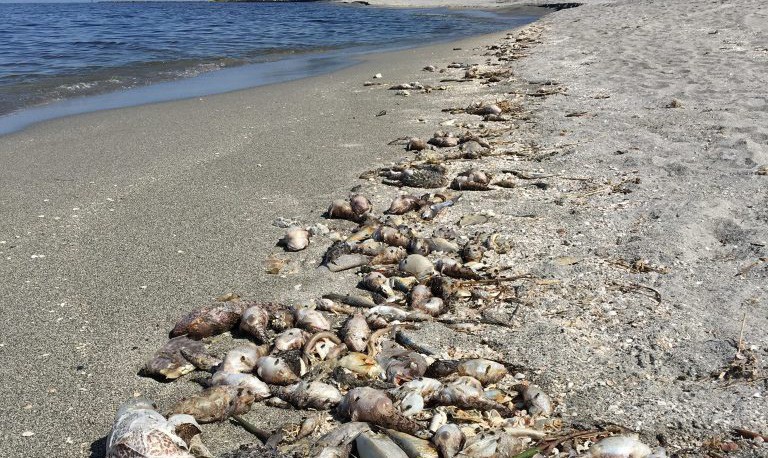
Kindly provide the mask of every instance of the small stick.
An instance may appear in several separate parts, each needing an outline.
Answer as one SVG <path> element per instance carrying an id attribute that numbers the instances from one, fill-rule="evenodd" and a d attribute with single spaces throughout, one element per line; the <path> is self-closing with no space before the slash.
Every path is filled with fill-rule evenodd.
<path id="1" fill-rule="evenodd" d="M 741 354 L 744 349 L 744 345 L 743 336 L 746 318 L 746 311 L 743 316 L 738 343 L 737 352 L 737 356 Z"/>
<path id="2" fill-rule="evenodd" d="M 734 432 L 738 435 L 745 438 L 751 439 L 755 439 L 759 438 L 764 441 L 768 441 L 768 436 L 752 431 L 746 429 L 740 428 L 734 428 Z"/>
<path id="3" fill-rule="evenodd" d="M 230 417 L 232 421 L 240 425 L 244 429 L 250 433 L 254 435 L 263 442 L 265 442 L 272 436 L 271 432 L 259 428 L 241 417 L 241 416 L 234 415 Z"/>

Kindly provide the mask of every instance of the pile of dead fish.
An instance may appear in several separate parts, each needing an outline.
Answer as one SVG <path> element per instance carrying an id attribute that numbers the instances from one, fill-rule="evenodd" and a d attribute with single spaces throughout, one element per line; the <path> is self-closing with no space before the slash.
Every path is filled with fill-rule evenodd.
<path id="1" fill-rule="evenodd" d="M 243 448 L 240 457 L 268 456 L 389 458 L 396 457 L 530 457 L 554 453 L 564 456 L 647 458 L 665 456 L 663 451 L 653 452 L 633 435 L 596 434 L 563 452 L 556 447 L 564 444 L 561 420 L 556 417 L 552 400 L 541 388 L 526 381 L 509 362 L 468 355 L 447 355 L 416 341 L 413 329 L 436 322 L 458 329 L 480 322 L 498 324 L 485 311 L 510 299 L 514 293 L 503 285 L 527 276 L 506 276 L 498 259 L 512 247 L 502 233 L 476 231 L 473 235 L 461 234 L 455 224 L 435 224 L 465 193 L 509 187 L 509 177 L 495 177 L 473 167 L 451 178 L 442 162 L 453 158 L 476 159 L 490 153 L 493 145 L 477 134 L 440 132 L 428 141 L 410 138 L 405 149 L 417 152 L 417 159 L 374 172 L 388 184 L 428 189 L 428 194 L 400 193 L 382 214 L 377 214 L 371 201 L 360 193 L 330 204 L 326 217 L 352 221 L 355 227 L 342 235 L 327 249 L 322 264 L 332 272 L 359 269 L 362 291 L 329 294 L 305 304 L 291 305 L 253 301 L 229 295 L 183 316 L 170 332 L 170 339 L 147 363 L 140 373 L 168 382 L 195 371 L 204 375 L 204 390 L 177 402 L 161 414 L 149 401 L 134 399 L 120 408 L 109 440 L 107 457 L 211 457 L 200 439 L 200 423 L 234 421 L 261 440 Z M 299 424 L 288 423 L 272 430 L 243 418 L 258 401 L 277 407 L 314 412 Z M 288 251 L 304 250 L 313 235 L 309 229 L 290 226 L 280 244 Z M 209 353 L 207 342 L 226 332 L 237 338 L 235 347 L 219 355 Z M 495 104 L 475 104 L 465 112 L 500 120 L 505 108 Z"/>

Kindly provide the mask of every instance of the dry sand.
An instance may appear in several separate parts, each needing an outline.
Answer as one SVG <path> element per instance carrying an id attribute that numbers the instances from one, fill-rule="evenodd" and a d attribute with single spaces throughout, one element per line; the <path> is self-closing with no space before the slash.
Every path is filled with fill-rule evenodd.
<path id="1" fill-rule="evenodd" d="M 650 445 L 666 442 L 681 456 L 705 456 L 737 426 L 768 434 L 767 299 L 768 177 L 755 172 L 768 162 L 767 12 L 758 1 L 679 2 L 627 1 L 595 2 L 550 14 L 536 25 L 541 41 L 508 65 L 516 77 L 486 86 L 478 80 L 448 84 L 448 90 L 402 97 L 385 88 L 361 85 L 376 72 L 384 73 L 386 84 L 413 81 L 435 84 L 447 75 L 419 71 L 425 65 L 498 63 L 492 55 L 514 42 L 503 34 L 375 57 L 352 69 L 302 81 L 219 96 L 108 112 L 55 121 L 0 139 L 0 174 L 2 299 L 0 456 L 99 456 L 117 404 L 138 392 L 166 405 L 197 387 L 189 381 L 163 385 L 134 375 L 181 313 L 229 290 L 260 299 L 305 300 L 331 290 L 351 291 L 357 278 L 352 274 L 321 274 L 313 270 L 329 240 L 318 239 L 308 250 L 292 256 L 298 271 L 283 278 L 265 275 L 261 263 L 283 231 L 270 224 L 278 216 L 315 224 L 328 202 L 360 184 L 381 212 L 397 190 L 357 178 L 358 174 L 406 154 L 388 141 L 407 135 L 427 136 L 439 128 L 458 131 L 457 123 L 481 130 L 479 117 L 440 111 L 478 101 L 518 100 L 526 112 L 507 123 L 485 123 L 500 135 L 492 141 L 510 154 L 470 164 L 489 171 L 516 170 L 557 176 L 519 181 L 516 188 L 468 194 L 438 222 L 451 225 L 463 215 L 490 209 L 496 216 L 489 224 L 462 229 L 464 233 L 502 231 L 515 247 L 499 260 L 516 273 L 529 273 L 548 281 L 517 284 L 518 305 L 497 311 L 513 328 L 486 326 L 474 335 L 456 334 L 435 325 L 420 334 L 432 345 L 478 348 L 503 355 L 554 397 L 564 422 L 584 427 L 613 423 L 638 430 Z M 251 438 L 230 424 L 206 426 L 205 440 L 217 454 Z M 733 361 L 741 335 L 743 354 L 757 356 L 757 380 L 716 378 Z M 739 440 L 736 456 L 768 456 L 766 446 Z M 258 405 L 251 417 L 276 422 L 274 411 Z M 525 96 L 540 90 L 557 93 L 547 97 Z M 450 164 L 454 174 L 470 165 Z M 460 78 L 463 68 L 446 72 Z"/>

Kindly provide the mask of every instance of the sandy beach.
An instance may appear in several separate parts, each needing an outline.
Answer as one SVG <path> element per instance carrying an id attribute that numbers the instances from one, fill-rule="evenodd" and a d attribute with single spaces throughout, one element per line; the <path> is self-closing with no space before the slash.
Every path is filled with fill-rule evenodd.
<path id="1" fill-rule="evenodd" d="M 412 155 L 395 139 L 412 136 L 430 138 L 436 130 L 481 132 L 499 154 L 474 161 L 448 162 L 451 177 L 473 166 L 498 176 L 508 173 L 517 186 L 464 194 L 460 203 L 439 217 L 438 225 L 453 226 L 465 215 L 490 215 L 488 222 L 460 229 L 468 236 L 495 231 L 508 238 L 513 250 L 495 259 L 513 274 L 529 274 L 539 281 L 515 284 L 516 305 L 496 311 L 509 326 L 485 325 L 466 335 L 432 323 L 416 335 L 436 348 L 476 348 L 522 367 L 524 375 L 549 393 L 564 424 L 584 430 L 611 423 L 637 431 L 647 444 L 681 456 L 768 456 L 767 445 L 733 436 L 734 427 L 768 435 L 768 294 L 768 175 L 768 77 L 768 12 L 759 1 L 708 2 L 594 1 L 547 15 L 524 30 L 534 40 L 516 52 L 516 32 L 493 34 L 445 44 L 372 56 L 356 66 L 327 75 L 221 95 L 58 119 L 0 138 L 0 317 L 1 323 L 0 456 L 100 457 L 118 405 L 134 395 L 146 396 L 164 407 L 200 389 L 191 376 L 167 385 L 136 375 L 141 366 L 164 341 L 178 317 L 228 291 L 262 301 L 302 302 L 328 292 L 351 292 L 360 278 L 352 271 L 334 274 L 315 269 L 332 240 L 317 236 L 306 251 L 285 255 L 275 244 L 285 231 L 272 223 L 279 218 L 346 231 L 352 226 L 320 217 L 331 201 L 355 191 L 368 195 L 381 213 L 399 190 L 359 175 Z M 250 434 L 226 422 L 204 426 L 203 440 L 217 456 L 254 439 Z M 481 117 L 449 109 L 505 101 L 520 109 L 504 121 L 484 122 Z M 272 426 L 301 414 L 257 405 L 247 417 Z M 446 89 L 400 95 L 386 87 L 415 80 Z M 263 262 L 272 253 L 292 260 L 283 276 L 265 274 Z M 478 77 L 461 81 L 472 66 L 482 70 L 512 70 L 497 82 Z M 380 72 L 382 85 L 363 85 Z M 445 73 L 422 71 L 431 64 Z"/>

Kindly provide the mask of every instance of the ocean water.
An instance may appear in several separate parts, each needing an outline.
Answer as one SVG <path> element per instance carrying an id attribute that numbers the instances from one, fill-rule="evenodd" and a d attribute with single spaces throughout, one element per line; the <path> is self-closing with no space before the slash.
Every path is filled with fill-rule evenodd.
<path id="1" fill-rule="evenodd" d="M 363 52 L 406 47 L 506 29 L 529 22 L 536 17 L 476 11 L 455 11 L 435 9 L 389 9 L 318 2 L 281 3 L 135 2 L 98 2 L 94 3 L 34 3 L 0 4 L 0 124 L 27 108 L 69 101 L 57 110 L 62 115 L 127 105 L 129 100 L 149 102 L 203 95 L 296 78 L 334 69 L 350 63 L 350 56 Z M 160 91 L 144 90 L 118 101 L 103 94 L 119 93 L 134 88 L 157 87 L 157 83 L 164 83 Z M 205 75 L 209 75 L 207 80 L 189 83 Z M 242 70 L 221 73 L 222 68 Z M 101 95 L 82 102 L 81 97 Z M 166 84 L 181 79 L 185 84 Z"/>

